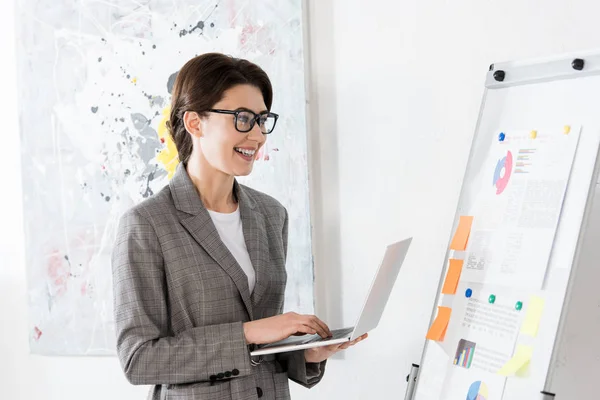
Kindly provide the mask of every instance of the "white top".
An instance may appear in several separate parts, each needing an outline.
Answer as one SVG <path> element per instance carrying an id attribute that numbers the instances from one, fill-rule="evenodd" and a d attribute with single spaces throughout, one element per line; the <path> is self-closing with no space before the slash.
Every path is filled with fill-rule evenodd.
<path id="1" fill-rule="evenodd" d="M 222 213 L 209 210 L 208 211 L 222 241 L 227 247 L 247 276 L 251 295 L 255 285 L 255 272 L 244 239 L 239 207 L 232 213 Z"/>

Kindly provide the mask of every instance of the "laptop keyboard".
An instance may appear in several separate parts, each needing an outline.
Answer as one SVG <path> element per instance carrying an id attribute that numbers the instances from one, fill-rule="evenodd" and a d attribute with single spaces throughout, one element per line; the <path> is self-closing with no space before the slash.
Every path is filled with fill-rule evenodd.
<path id="1" fill-rule="evenodd" d="M 320 341 L 325 341 L 334 340 L 342 338 L 347 337 L 351 334 L 354 328 L 344 328 L 342 329 L 332 330 L 332 337 L 327 338 L 323 338 L 318 335 L 311 335 L 311 337 L 307 338 L 298 343 L 305 344 Z"/>
<path id="2" fill-rule="evenodd" d="M 267 348 L 275 346 L 293 344 L 306 344 L 314 342 L 334 340 L 350 336 L 350 335 L 354 329 L 353 327 L 351 328 L 346 328 L 334 330 L 331 331 L 333 336 L 329 338 L 322 338 L 317 334 L 313 335 L 293 336 L 278 342 L 273 343 L 260 346 L 258 347 L 263 348 Z"/>

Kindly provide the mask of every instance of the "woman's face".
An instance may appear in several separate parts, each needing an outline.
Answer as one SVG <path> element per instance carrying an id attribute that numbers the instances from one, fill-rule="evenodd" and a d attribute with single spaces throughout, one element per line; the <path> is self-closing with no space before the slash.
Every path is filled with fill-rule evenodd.
<path id="1" fill-rule="evenodd" d="M 194 146 L 199 145 L 202 154 L 207 162 L 215 169 L 232 176 L 245 176 L 251 172 L 259 150 L 265 143 L 266 137 L 261 130 L 259 123 L 255 123 L 250 132 L 241 132 L 236 129 L 235 120 L 235 115 L 211 112 L 199 120 L 200 134 L 194 138 Z M 235 86 L 226 91 L 222 100 L 214 105 L 212 109 L 233 111 L 248 110 L 257 114 L 267 111 L 261 91 L 254 86 L 245 84 Z M 247 113 L 238 114 L 238 127 L 245 131 L 244 126 L 248 127 L 254 115 Z"/>

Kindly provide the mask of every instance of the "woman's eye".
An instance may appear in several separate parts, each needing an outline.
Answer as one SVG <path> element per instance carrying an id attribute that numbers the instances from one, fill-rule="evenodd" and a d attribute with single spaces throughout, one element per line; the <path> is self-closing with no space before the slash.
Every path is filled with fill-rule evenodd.
<path id="1" fill-rule="evenodd" d="M 248 114 L 239 114 L 238 117 L 238 121 L 241 123 L 246 124 L 250 122 L 251 118 Z"/>

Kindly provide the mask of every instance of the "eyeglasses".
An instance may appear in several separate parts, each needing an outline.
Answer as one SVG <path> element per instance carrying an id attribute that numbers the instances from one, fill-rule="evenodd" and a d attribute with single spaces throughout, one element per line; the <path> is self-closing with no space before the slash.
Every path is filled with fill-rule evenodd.
<path id="1" fill-rule="evenodd" d="M 234 115 L 234 125 L 237 131 L 244 133 L 251 131 L 257 121 L 263 134 L 270 134 L 273 130 L 276 124 L 279 115 L 271 112 L 264 112 L 257 114 L 250 110 L 244 109 L 234 110 L 210 109 L 206 111 L 216 113 Z"/>

